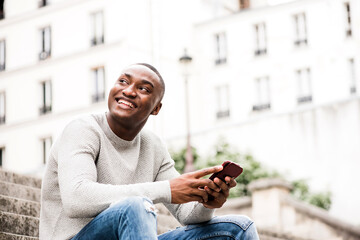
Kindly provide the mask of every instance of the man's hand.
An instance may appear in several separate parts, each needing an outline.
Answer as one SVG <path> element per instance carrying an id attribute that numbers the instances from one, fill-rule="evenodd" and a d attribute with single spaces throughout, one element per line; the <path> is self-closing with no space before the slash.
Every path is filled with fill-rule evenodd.
<path id="1" fill-rule="evenodd" d="M 193 201 L 197 201 L 201 203 L 206 203 L 208 200 L 208 194 L 204 188 L 209 188 L 213 192 L 219 192 L 222 190 L 220 185 L 218 185 L 210 179 L 200 179 L 203 177 L 210 174 L 221 171 L 224 168 L 221 166 L 216 166 L 192 172 L 181 175 L 178 177 L 170 180 L 171 193 L 172 201 L 170 202 L 178 204 L 185 203 Z"/>
<path id="2" fill-rule="evenodd" d="M 228 198 L 230 189 L 236 186 L 236 181 L 232 178 L 228 176 L 224 178 L 226 182 L 224 182 L 218 178 L 214 178 L 214 182 L 217 186 L 221 188 L 221 191 L 215 191 L 207 186 L 204 187 L 204 189 L 209 195 L 213 196 L 214 199 L 203 203 L 204 207 L 212 209 L 215 208 L 219 208 L 223 206 L 227 199 Z"/>

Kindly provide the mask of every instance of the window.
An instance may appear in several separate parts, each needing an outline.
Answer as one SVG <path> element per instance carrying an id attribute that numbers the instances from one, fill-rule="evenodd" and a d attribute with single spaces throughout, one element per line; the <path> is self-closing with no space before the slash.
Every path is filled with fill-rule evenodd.
<path id="1" fill-rule="evenodd" d="M 255 30 L 256 47 L 255 51 L 255 55 L 263 55 L 267 53 L 266 31 L 265 24 L 266 23 L 259 23 L 261 24 L 257 24 L 254 26 Z"/>
<path id="2" fill-rule="evenodd" d="M 99 68 L 94 68 L 92 71 L 93 78 L 92 83 L 92 101 L 93 103 L 103 101 L 105 98 L 105 76 L 104 67 L 97 67 Z"/>
<path id="3" fill-rule="evenodd" d="M 41 45 L 40 47 L 39 60 L 44 60 L 50 57 L 51 55 L 51 27 L 47 26 L 49 27 L 42 28 L 40 31 Z"/>
<path id="4" fill-rule="evenodd" d="M 4 159 L 5 155 L 4 157 L 5 153 L 5 147 L 0 147 L 0 167 L 4 166 L 3 165 Z"/>
<path id="5" fill-rule="evenodd" d="M 100 10 L 100 12 L 98 12 L 91 14 L 91 46 L 99 45 L 104 43 L 104 25 L 103 14 Z"/>
<path id="6" fill-rule="evenodd" d="M 266 109 L 270 109 L 271 105 L 270 104 L 270 95 L 269 82 L 269 78 L 267 77 L 263 77 L 255 79 L 255 97 L 256 95 L 255 103 L 253 106 L 253 111 L 260 111 Z"/>
<path id="7" fill-rule="evenodd" d="M 6 103 L 5 92 L 0 92 L 0 125 L 5 123 L 6 121 Z"/>
<path id="8" fill-rule="evenodd" d="M 2 18 L 3 20 L 5 16 L 4 11 L 4 0 L 0 0 L 0 21 Z"/>
<path id="9" fill-rule="evenodd" d="M 220 33 L 215 35 L 216 53 L 215 64 L 217 65 L 221 64 L 226 63 L 227 59 L 226 39 L 226 37 L 225 33 Z"/>
<path id="10" fill-rule="evenodd" d="M 344 2 L 345 12 L 345 33 L 347 37 L 351 37 L 352 36 L 351 19 L 351 13 L 350 4 L 351 3 L 347 2 L 345 4 Z"/>
<path id="11" fill-rule="evenodd" d="M 295 31 L 295 45 L 299 46 L 303 45 L 307 45 L 307 31 L 306 22 L 306 18 L 304 13 L 302 13 L 300 14 L 294 15 Z"/>
<path id="12" fill-rule="evenodd" d="M 38 3 L 39 7 L 43 7 L 49 5 L 49 0 L 39 0 Z"/>
<path id="13" fill-rule="evenodd" d="M 300 103 L 311 102 L 312 100 L 311 86 L 310 69 L 308 68 L 304 68 L 306 69 L 301 69 L 296 71 L 296 77 L 298 85 L 298 93 L 297 102 Z"/>
<path id="14" fill-rule="evenodd" d="M 220 86 L 216 88 L 217 102 L 217 114 L 216 112 L 217 119 L 225 118 L 230 116 L 229 101 L 229 88 L 226 84 L 225 86 Z"/>
<path id="15" fill-rule="evenodd" d="M 354 59 L 349 59 L 348 62 L 348 67 L 350 83 L 350 93 L 352 94 L 356 94 L 357 90 L 356 83 L 356 75 L 355 68 Z"/>
<path id="16" fill-rule="evenodd" d="M 5 69 L 5 65 L 6 51 L 5 53 L 6 49 L 6 45 L 5 40 L 1 40 L 0 43 L 0 71 L 4 71 Z"/>
<path id="17" fill-rule="evenodd" d="M 47 160 L 49 156 L 50 151 L 52 144 L 52 139 L 51 137 L 48 137 L 41 139 L 42 149 L 42 160 L 43 164 L 46 164 Z"/>
<path id="18" fill-rule="evenodd" d="M 51 81 L 44 81 L 46 82 L 42 82 L 40 86 L 41 88 L 41 102 L 40 111 L 40 115 L 43 115 L 48 113 L 51 112 L 52 108 L 52 86 Z"/>

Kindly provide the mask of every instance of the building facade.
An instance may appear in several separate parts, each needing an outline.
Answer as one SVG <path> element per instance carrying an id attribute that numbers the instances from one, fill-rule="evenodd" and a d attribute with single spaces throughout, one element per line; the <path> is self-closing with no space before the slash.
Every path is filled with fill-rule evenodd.
<path id="1" fill-rule="evenodd" d="M 360 182 L 360 177 L 357 172 L 360 166 L 360 115 L 359 82 L 360 67 L 359 63 L 360 43 L 360 5 L 358 1 L 329 0 L 273 1 L 250 1 L 250 8 L 241 10 L 234 14 L 194 25 L 194 44 L 193 51 L 195 70 L 189 81 L 192 142 L 201 155 L 207 154 L 220 136 L 243 153 L 249 153 L 271 169 L 275 169 L 291 179 L 306 178 L 314 191 L 331 191 L 333 201 L 330 213 L 356 224 L 360 224 L 360 191 L 346 187 Z M 175 135 L 168 140 L 175 145 L 180 138 Z"/>

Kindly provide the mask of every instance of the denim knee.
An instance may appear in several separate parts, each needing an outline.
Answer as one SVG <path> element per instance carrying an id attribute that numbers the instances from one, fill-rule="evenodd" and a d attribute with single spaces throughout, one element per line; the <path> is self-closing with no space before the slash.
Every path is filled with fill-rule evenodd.
<path id="1" fill-rule="evenodd" d="M 213 223 L 219 222 L 224 223 L 228 223 L 232 225 L 232 227 L 230 226 L 226 229 L 231 230 L 231 228 L 234 232 L 233 233 L 235 236 L 237 231 L 239 238 L 241 235 L 241 239 L 259 239 L 259 238 L 255 224 L 250 218 L 244 215 L 224 215 L 226 216 L 221 216 L 213 218 L 210 222 Z M 234 228 L 235 225 L 239 227 L 240 227 L 242 233 L 239 234 L 239 228 Z"/>
<path id="2" fill-rule="evenodd" d="M 148 198 L 135 196 L 136 197 L 129 197 L 121 201 L 111 205 L 110 208 L 117 209 L 121 211 L 123 213 L 130 212 L 134 214 L 134 213 L 139 214 L 144 213 L 143 209 L 145 209 L 147 213 L 153 213 L 155 217 L 157 212 L 157 211 L 152 201 Z"/>

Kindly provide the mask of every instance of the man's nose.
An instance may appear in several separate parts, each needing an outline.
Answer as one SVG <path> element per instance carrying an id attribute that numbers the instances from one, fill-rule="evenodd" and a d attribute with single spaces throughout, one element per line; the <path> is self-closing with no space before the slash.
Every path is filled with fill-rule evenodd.
<path id="1" fill-rule="evenodd" d="M 135 96 L 136 98 L 137 94 L 133 85 L 130 85 L 128 86 L 122 91 L 125 96 L 134 98 Z"/>

